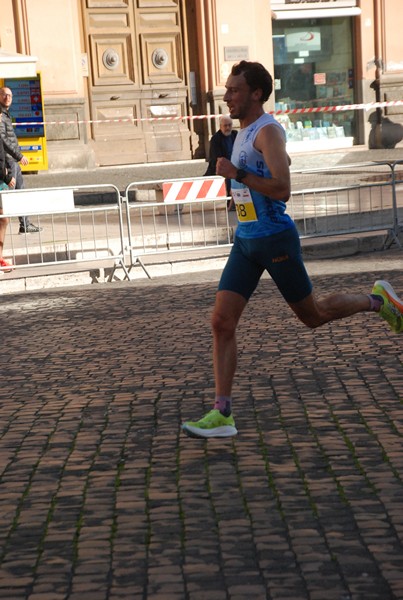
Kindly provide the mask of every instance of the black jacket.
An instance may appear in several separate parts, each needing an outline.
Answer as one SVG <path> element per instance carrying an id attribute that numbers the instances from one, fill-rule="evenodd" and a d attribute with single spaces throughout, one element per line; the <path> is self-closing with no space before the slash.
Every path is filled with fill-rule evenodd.
<path id="1" fill-rule="evenodd" d="M 6 108 L 0 106 L 0 109 L 2 113 L 2 121 L 0 124 L 0 135 L 3 142 L 4 147 L 6 154 L 6 159 L 10 161 L 10 156 L 15 162 L 20 162 L 24 155 L 21 152 L 18 140 L 13 125 L 11 116 L 9 112 Z"/>
<path id="2" fill-rule="evenodd" d="M 7 168 L 6 161 L 6 155 L 3 142 L 0 138 L 0 183 L 3 182 L 7 184 L 11 181 L 12 177 Z"/>
<path id="3" fill-rule="evenodd" d="M 231 157 L 227 155 L 227 147 L 225 143 L 225 136 L 219 129 L 212 137 L 210 141 L 209 158 L 209 162 L 208 167 L 205 173 L 205 176 L 212 175 L 216 175 L 216 166 L 217 158 L 224 157 L 230 160 Z M 234 141 L 237 135 L 237 131 L 233 130 L 230 135 L 232 137 L 232 141 Z"/>

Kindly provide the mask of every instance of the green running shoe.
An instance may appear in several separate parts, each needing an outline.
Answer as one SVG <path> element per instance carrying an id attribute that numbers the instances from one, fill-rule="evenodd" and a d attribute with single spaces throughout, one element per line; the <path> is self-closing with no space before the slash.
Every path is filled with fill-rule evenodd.
<path id="1" fill-rule="evenodd" d="M 217 409 L 213 409 L 198 421 L 194 422 L 190 421 L 186 422 L 182 425 L 182 429 L 187 436 L 198 438 L 229 437 L 238 434 L 237 430 L 235 426 L 235 422 L 232 416 L 226 417 Z"/>
<path id="2" fill-rule="evenodd" d="M 395 333 L 403 333 L 403 301 L 399 299 L 391 285 L 386 281 L 380 280 L 376 281 L 371 293 L 382 297 L 384 302 L 379 312 L 380 317 L 387 321 L 391 329 Z"/>

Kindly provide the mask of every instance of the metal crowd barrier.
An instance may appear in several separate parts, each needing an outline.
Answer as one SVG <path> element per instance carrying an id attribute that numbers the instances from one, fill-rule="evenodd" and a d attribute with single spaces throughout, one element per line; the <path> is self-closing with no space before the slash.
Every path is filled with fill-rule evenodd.
<path id="1" fill-rule="evenodd" d="M 229 247 L 232 245 L 234 225 L 236 221 L 235 214 L 227 212 L 227 202 L 230 200 L 225 193 L 216 198 L 202 197 L 195 199 L 178 199 L 164 201 L 163 188 L 165 183 L 189 186 L 191 182 L 187 179 L 178 179 L 174 180 L 157 180 L 133 182 L 126 187 L 124 198 L 128 231 L 129 273 L 135 265 L 139 264 L 149 278 L 150 275 L 142 259 L 146 255 L 161 255 L 196 251 Z M 200 177 L 191 179 L 198 189 L 206 181 L 218 180 L 224 182 L 222 178 L 206 178 Z M 146 202 L 142 201 L 147 194 L 150 201 Z"/>
<path id="2" fill-rule="evenodd" d="M 399 169 L 403 161 L 385 162 L 355 164 L 322 169 L 303 170 L 293 176 L 299 181 L 288 202 L 287 210 L 295 221 L 301 238 L 327 237 L 341 235 L 385 231 L 385 247 L 395 242 L 400 248 L 399 235 L 403 218 L 403 169 Z M 228 213 L 226 206 L 227 199 L 195 201 L 178 200 L 173 203 L 164 203 L 162 196 L 163 180 L 132 182 L 127 186 L 124 197 L 128 227 L 129 272 L 138 263 L 149 276 L 143 257 L 158 254 L 170 254 L 174 252 L 206 249 L 215 250 L 220 247 L 231 247 L 237 223 L 235 213 Z M 144 193 L 149 193 L 148 202 L 141 201 L 141 188 L 145 188 Z"/>
<path id="3" fill-rule="evenodd" d="M 121 197 L 118 189 L 113 185 L 105 184 L 55 188 L 30 189 L 1 192 L 3 205 L 9 199 L 8 205 L 15 205 L 15 210 L 0 217 L 10 219 L 6 234 L 3 256 L 6 260 L 12 262 L 16 271 L 49 266 L 60 267 L 59 272 L 68 271 L 71 264 L 76 271 L 101 264 L 109 268 L 109 282 L 117 268 L 122 268 L 126 278 L 129 277 L 125 262 L 124 250 L 125 238 Z M 37 233 L 19 233 L 20 225 L 18 216 L 28 216 L 29 220 L 42 229 Z M 106 191 L 112 199 L 112 204 L 99 206 L 95 198 Z M 58 200 L 72 193 L 73 199 L 72 206 L 66 209 L 63 199 L 58 209 Z M 85 193 L 86 199 L 94 197 L 94 205 L 80 207 L 80 197 Z M 41 199 L 49 197 L 48 203 L 39 202 L 40 210 L 35 205 L 35 198 Z M 21 213 L 22 208 L 29 205 L 32 194 L 32 208 Z"/>
<path id="4" fill-rule="evenodd" d="M 163 263 L 171 261 L 174 254 L 198 251 L 203 257 L 214 252 L 228 253 L 237 224 L 236 213 L 227 210 L 227 193 L 212 198 L 182 199 L 167 201 L 163 193 L 164 184 L 171 185 L 172 179 L 130 182 L 122 196 L 114 185 L 93 185 L 37 190 L 21 190 L 0 193 L 11 194 L 16 200 L 18 194 L 56 194 L 62 190 L 73 190 L 74 206 L 69 210 L 31 210 L 23 213 L 44 229 L 36 234 L 19 234 L 18 211 L 0 217 L 10 219 L 5 242 L 4 258 L 14 263 L 16 271 L 47 266 L 59 268 L 59 272 L 88 269 L 88 265 L 107 265 L 109 272 L 108 282 L 113 280 L 117 269 L 122 269 L 124 279 L 131 279 L 131 270 L 139 265 L 150 278 L 148 265 L 153 255 Z M 305 170 L 293 174 L 293 191 L 288 204 L 288 211 L 295 221 L 302 238 L 325 237 L 379 231 L 385 231 L 385 247 L 395 242 L 401 249 L 400 237 L 403 221 L 403 160 L 391 162 L 365 163 L 323 169 Z M 96 197 L 109 190 L 110 204 L 100 205 Z M 85 207 L 79 204 L 83 194 L 95 200 Z M 207 178 L 194 178 L 193 182 L 199 185 Z M 145 256 L 149 258 L 148 264 L 143 263 Z"/>
<path id="5" fill-rule="evenodd" d="M 403 218 L 403 176 L 402 161 L 364 163 L 320 169 L 303 170 L 299 172 L 299 189 L 294 190 L 288 203 L 288 212 L 296 222 L 301 238 L 323 237 L 380 231 L 386 231 L 385 247 L 395 242 L 400 248 L 399 235 Z M 307 183 L 313 181 L 316 187 L 307 187 Z"/>

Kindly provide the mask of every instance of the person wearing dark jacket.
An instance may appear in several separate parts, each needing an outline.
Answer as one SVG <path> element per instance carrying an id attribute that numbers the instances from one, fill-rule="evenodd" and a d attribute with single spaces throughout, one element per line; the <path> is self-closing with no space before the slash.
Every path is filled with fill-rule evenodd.
<path id="1" fill-rule="evenodd" d="M 12 118 L 10 114 L 9 109 L 12 103 L 12 92 L 7 86 L 0 88 L 0 110 L 2 113 L 2 121 L 0 124 L 0 133 L 6 153 L 6 160 L 9 165 L 11 173 L 15 180 L 15 189 L 24 189 L 24 182 L 20 166 L 20 164 L 27 165 L 29 161 L 21 152 L 17 137 L 13 125 Z M 43 229 L 38 227 L 29 221 L 29 217 L 19 217 L 20 224 L 19 233 L 37 233 Z"/>
<path id="2" fill-rule="evenodd" d="M 209 156 L 209 162 L 208 167 L 205 173 L 205 176 L 216 175 L 216 168 L 217 158 L 224 157 L 230 160 L 233 146 L 237 133 L 238 132 L 233 130 L 233 123 L 231 117 L 227 115 L 220 116 L 220 128 L 212 137 L 210 141 Z M 230 196 L 231 192 L 231 183 L 229 179 L 226 179 L 226 187 L 227 195 Z"/>
<path id="3" fill-rule="evenodd" d="M 3 141 L 0 139 L 0 191 L 15 188 L 15 178 L 12 176 L 7 167 L 6 158 L 6 153 Z M 3 259 L 3 252 L 5 236 L 9 220 L 5 217 L 0 217 L 0 274 L 4 272 L 8 272 L 12 270 L 12 265 Z M 2 120 L 2 114 L 0 111 L 0 124 Z M 0 214 L 4 214 L 1 208 L 0 209 Z"/>

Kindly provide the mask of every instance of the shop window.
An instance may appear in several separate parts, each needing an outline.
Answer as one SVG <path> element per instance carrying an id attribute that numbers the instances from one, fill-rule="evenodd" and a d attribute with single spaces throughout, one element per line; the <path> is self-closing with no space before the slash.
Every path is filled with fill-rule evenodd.
<path id="1" fill-rule="evenodd" d="M 352 30 L 352 22 L 350 17 L 338 18 L 282 20 L 273 22 L 274 72 L 275 104 L 276 110 L 299 109 L 324 106 L 329 107 L 354 104 L 354 76 Z M 288 142 L 304 142 L 309 141 L 318 146 L 331 147 L 352 145 L 355 134 L 355 111 L 341 111 L 336 113 L 321 111 L 309 114 L 305 113 L 289 114 L 276 116 L 287 131 Z"/>

